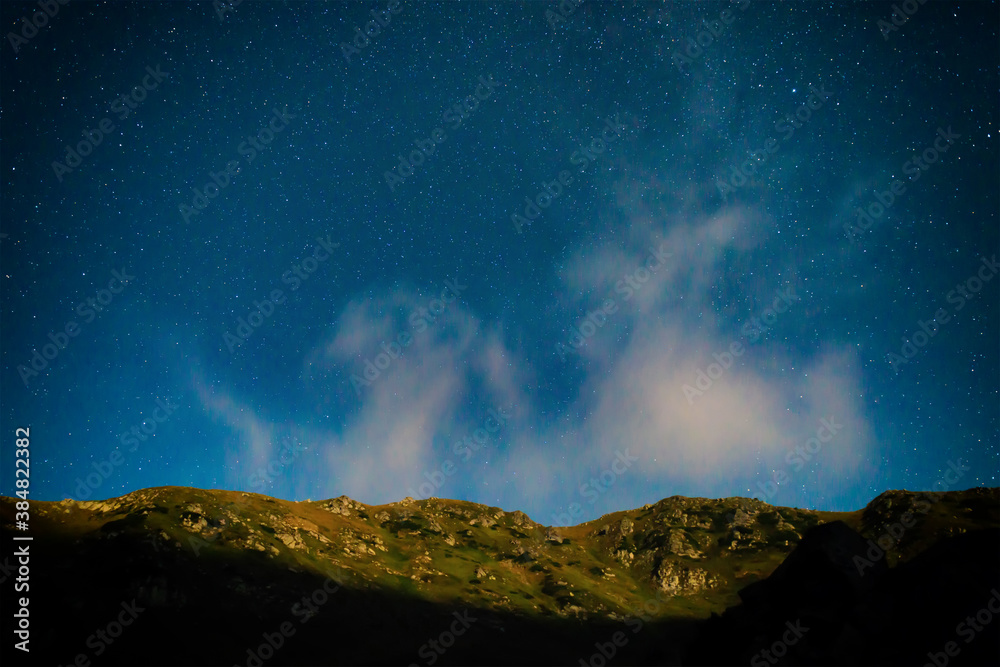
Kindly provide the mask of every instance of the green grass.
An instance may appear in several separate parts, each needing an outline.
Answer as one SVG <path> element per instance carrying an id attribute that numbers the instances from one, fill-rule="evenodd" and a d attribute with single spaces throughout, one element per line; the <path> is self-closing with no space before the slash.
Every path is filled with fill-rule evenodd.
<path id="1" fill-rule="evenodd" d="M 863 532 L 863 511 L 835 513 L 762 506 L 751 528 L 764 541 L 758 546 L 733 552 L 728 549 L 729 519 L 739 500 L 667 499 L 647 509 L 617 512 L 583 525 L 560 528 L 563 543 L 545 540 L 546 528 L 534 525 L 515 526 L 509 512 L 492 526 L 468 525 L 471 519 L 491 518 L 501 510 L 452 500 L 417 501 L 406 508 L 393 505 L 352 509 L 350 518 L 322 509 L 322 503 L 294 503 L 255 494 L 163 487 L 126 495 L 131 505 L 116 513 L 77 509 L 68 513 L 57 511 L 36 520 L 38 526 L 86 541 L 108 539 L 112 533 L 129 536 L 170 535 L 168 550 L 178 541 L 187 552 L 196 548 L 206 561 L 268 563 L 323 573 L 337 560 L 351 576 L 391 592 L 437 601 L 454 601 L 486 607 L 501 605 L 528 615 L 563 615 L 571 604 L 593 614 L 628 615 L 647 600 L 655 599 L 657 588 L 653 564 L 664 557 L 686 567 L 700 568 L 718 579 L 719 586 L 690 597 L 676 596 L 659 603 L 659 617 L 705 617 L 737 602 L 739 589 L 770 574 L 782 562 L 808 527 L 838 519 Z M 890 552 L 890 563 L 911 558 L 953 530 L 1000 524 L 1000 493 L 961 492 L 945 496 L 905 534 L 898 553 Z M 386 552 L 369 543 L 376 554 L 353 558 L 344 552 L 346 530 L 360 540 L 365 533 L 382 539 Z M 679 529 L 687 542 L 705 555 L 699 560 L 668 554 L 670 531 Z M 218 530 L 218 539 L 209 540 L 182 527 L 183 517 L 210 522 L 206 532 Z M 711 529 L 687 526 L 668 518 L 677 506 L 696 522 L 709 521 Z M 295 534 L 296 525 L 305 548 L 292 550 L 275 537 L 279 533 Z M 619 548 L 637 553 L 632 565 L 623 565 L 612 554 Z M 246 550 L 252 527 L 254 539 L 279 552 Z M 633 534 L 616 537 L 623 518 L 633 521 Z M 220 524 L 226 510 L 236 512 L 243 522 Z M 516 556 L 515 540 L 535 555 Z M 332 541 L 328 545 L 308 533 L 310 529 Z M 0 509 L 6 512 L 13 500 L 0 498 Z M 781 516 L 794 530 L 777 529 Z M 385 522 L 373 518 L 384 511 L 391 517 Z M 476 577 L 476 567 L 486 568 L 488 575 Z M 444 536 L 452 535 L 457 543 L 449 547 Z M 191 505 L 201 505 L 201 513 L 187 509 Z M 430 527 L 436 521 L 442 532 Z"/>

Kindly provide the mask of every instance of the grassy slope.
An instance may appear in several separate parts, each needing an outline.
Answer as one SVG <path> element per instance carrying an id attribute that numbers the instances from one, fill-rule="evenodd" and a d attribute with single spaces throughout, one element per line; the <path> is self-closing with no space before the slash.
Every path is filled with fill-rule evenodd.
<path id="1" fill-rule="evenodd" d="M 162 486 L 99 502 L 31 502 L 32 530 L 57 533 L 66 538 L 92 544 L 119 534 L 140 535 L 159 552 L 182 548 L 206 557 L 205 564 L 249 556 L 264 558 L 293 572 L 338 573 L 339 578 L 359 588 L 374 587 L 444 603 L 459 602 L 531 616 L 622 617 L 632 615 L 658 591 L 657 566 L 669 562 L 682 569 L 702 570 L 715 585 L 696 594 L 668 596 L 653 615 L 664 618 L 703 618 L 738 602 L 737 590 L 768 575 L 782 562 L 809 526 L 838 519 L 874 539 L 906 510 L 920 509 L 912 493 L 888 491 L 864 509 L 844 514 L 775 507 L 749 499 L 669 498 L 643 508 L 613 513 L 587 523 L 553 530 L 535 523 L 522 514 L 462 501 L 435 499 L 369 506 L 344 498 L 313 502 L 292 502 L 249 493 Z M 929 511 L 916 513 L 920 524 L 904 534 L 898 549 L 889 550 L 890 563 L 918 554 L 942 537 L 977 526 L 1000 525 L 999 489 L 928 495 L 939 502 L 925 504 Z M 671 552 L 671 537 L 701 554 L 696 558 Z M 14 499 L 1 498 L 0 512 L 6 524 L 12 519 Z"/>

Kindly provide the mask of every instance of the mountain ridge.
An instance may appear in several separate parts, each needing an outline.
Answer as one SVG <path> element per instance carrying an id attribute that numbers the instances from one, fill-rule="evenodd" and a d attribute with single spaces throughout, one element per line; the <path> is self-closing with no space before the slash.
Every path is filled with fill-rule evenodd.
<path id="1" fill-rule="evenodd" d="M 545 526 L 520 511 L 437 497 L 370 506 L 343 496 L 321 500 L 288 501 L 246 492 L 169 486 L 144 489 L 106 500 L 31 501 L 30 527 L 51 583 L 44 586 L 54 609 L 83 612 L 95 599 L 110 610 L 124 600 L 155 611 L 158 622 L 172 626 L 177 615 L 205 614 L 202 605 L 231 619 L 236 645 L 255 641 L 245 628 L 297 618 L 295 603 L 335 580 L 337 597 L 367 611 L 378 627 L 399 625 L 416 655 L 421 638 L 452 613 L 469 613 L 483 620 L 468 632 L 468 646 L 515 631 L 532 638 L 540 662 L 560 661 L 575 651 L 593 651 L 584 639 L 597 629 L 658 627 L 658 633 L 643 633 L 629 643 L 632 661 L 681 659 L 660 644 L 682 646 L 694 626 L 744 603 L 747 592 L 771 578 L 811 531 L 826 525 L 844 525 L 839 533 L 852 534 L 853 559 L 844 564 L 874 583 L 890 568 L 916 560 L 934 546 L 968 533 L 1000 528 L 1000 489 L 979 487 L 963 491 L 933 492 L 886 491 L 854 512 L 824 512 L 776 506 L 751 498 L 708 499 L 672 496 L 638 508 L 613 512 L 575 526 Z M 369 637 L 375 631 L 338 602 L 315 612 L 321 624 Z M 0 496 L 0 534 L 13 534 L 15 499 Z M 232 646 L 216 655 L 170 655 L 172 661 L 232 662 Z M 475 655 L 455 650 L 435 661 L 474 661 Z M 386 648 L 375 662 L 413 661 Z M 60 620 L 60 632 L 83 637 L 83 630 Z M 316 662 L 304 646 L 297 660 Z M 573 650 L 550 644 L 559 635 Z M 353 662 L 370 662 L 365 653 L 356 653 Z"/>

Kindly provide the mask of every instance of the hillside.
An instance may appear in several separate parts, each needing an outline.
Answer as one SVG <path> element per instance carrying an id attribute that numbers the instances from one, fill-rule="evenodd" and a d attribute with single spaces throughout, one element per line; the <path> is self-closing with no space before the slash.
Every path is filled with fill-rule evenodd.
<path id="1" fill-rule="evenodd" d="M 540 525 L 521 512 L 438 498 L 370 507 L 345 497 L 313 502 L 293 502 L 247 493 L 161 486 L 102 501 L 31 502 L 33 633 L 31 658 L 70 664 L 82 653 L 97 664 L 254 664 L 266 635 L 288 622 L 291 631 L 267 663 L 389 664 L 398 663 L 579 664 L 618 632 L 627 632 L 626 646 L 611 644 L 616 662 L 684 662 L 695 634 L 705 630 L 705 620 L 743 602 L 740 592 L 771 576 L 816 526 L 839 522 L 849 534 L 858 533 L 862 552 L 911 511 L 914 523 L 872 565 L 874 582 L 883 568 L 897 570 L 938 545 L 974 532 L 1000 528 L 1000 489 L 920 495 L 901 491 L 885 492 L 859 512 L 820 512 L 773 506 L 751 499 L 671 498 L 572 527 L 556 528 Z M 90 636 L 131 600 L 143 610 L 117 641 L 104 645 Z M 1 498 L 1 530 L 8 545 L 14 517 L 13 499 Z M 25 656 L 4 646 L 4 656 L 20 663 Z M 454 631 L 449 647 L 429 641 Z"/>

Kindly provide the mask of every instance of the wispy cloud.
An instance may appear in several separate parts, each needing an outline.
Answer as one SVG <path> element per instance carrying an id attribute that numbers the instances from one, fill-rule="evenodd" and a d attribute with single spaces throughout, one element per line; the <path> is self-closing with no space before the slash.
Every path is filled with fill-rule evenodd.
<path id="1" fill-rule="evenodd" d="M 553 507 L 579 501 L 579 487 L 626 448 L 639 459 L 625 478 L 589 509 L 585 518 L 679 493 L 705 495 L 751 495 L 755 479 L 782 465 L 786 452 L 815 433 L 819 419 L 832 417 L 846 427 L 834 445 L 823 449 L 823 472 L 847 477 L 869 474 L 873 438 L 866 418 L 859 364 L 854 351 L 831 342 L 806 355 L 789 350 L 785 341 L 765 335 L 755 343 L 694 403 L 687 400 L 682 387 L 740 337 L 740 324 L 782 285 L 797 278 L 796 263 L 753 264 L 762 275 L 734 275 L 767 240 L 774 225 L 765 216 L 734 204 L 708 214 L 690 210 L 675 216 L 643 203 L 638 193 L 658 186 L 652 176 L 639 188 L 618 186 L 619 202 L 633 219 L 626 238 L 572 249 L 555 280 L 554 301 L 569 323 L 609 296 L 618 300 L 621 310 L 580 350 L 582 375 L 577 389 L 554 415 L 538 394 L 540 369 L 532 367 L 530 354 L 508 347 L 502 322 L 482 322 L 463 299 L 455 300 L 421 333 L 414 332 L 411 316 L 433 296 L 434 289 L 372 289 L 350 301 L 332 328 L 303 359 L 313 393 L 333 395 L 344 414 L 337 428 L 296 425 L 318 452 L 327 479 L 312 495 L 348 494 L 370 504 L 399 500 L 451 454 L 450 439 L 475 427 L 485 408 L 500 404 L 513 414 L 504 431 L 506 445 L 463 472 L 463 483 L 451 487 L 473 500 L 533 511 L 543 519 Z M 275 426 L 231 398 L 199 389 L 205 406 L 233 426 L 254 462 L 269 455 Z M 354 396 L 347 378 L 405 331 L 413 341 L 359 396 Z M 672 255 L 626 300 L 617 286 L 661 246 Z M 805 317 L 805 307 L 782 317 Z"/>

